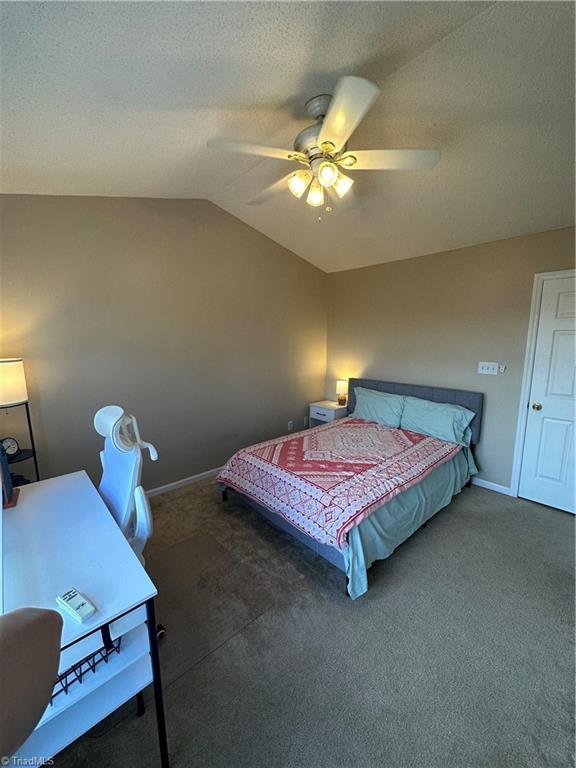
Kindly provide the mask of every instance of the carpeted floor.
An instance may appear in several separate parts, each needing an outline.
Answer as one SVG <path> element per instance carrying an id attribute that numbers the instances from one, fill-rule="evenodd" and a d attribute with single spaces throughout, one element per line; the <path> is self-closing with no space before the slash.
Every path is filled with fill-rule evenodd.
<path id="1" fill-rule="evenodd" d="M 574 518 L 562 512 L 474 487 L 467 489 L 388 559 L 371 568 L 369 594 L 354 602 L 344 596 L 344 575 L 234 501 L 222 504 L 211 482 L 204 482 L 153 499 L 156 533 L 147 550 L 147 566 L 158 588 L 157 616 L 169 629 L 161 649 L 172 768 L 490 768 L 566 767 L 573 764 L 573 626 Z M 135 718 L 132 702 L 56 758 L 57 768 L 146 768 L 159 765 L 153 703 L 142 718 Z"/>

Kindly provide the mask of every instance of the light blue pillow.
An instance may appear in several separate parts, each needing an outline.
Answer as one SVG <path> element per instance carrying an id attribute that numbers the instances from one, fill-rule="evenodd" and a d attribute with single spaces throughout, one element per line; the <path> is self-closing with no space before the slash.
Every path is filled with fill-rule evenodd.
<path id="1" fill-rule="evenodd" d="M 407 396 L 401 419 L 400 428 L 441 439 L 450 442 L 466 445 L 470 444 L 470 433 L 469 425 L 475 415 L 472 411 L 461 406 L 452 404 L 438 403 L 418 398 Z"/>
<path id="2" fill-rule="evenodd" d="M 352 416 L 376 422 L 384 426 L 395 428 L 399 428 L 404 405 L 405 397 L 403 396 L 380 392 L 360 387 L 356 387 L 354 391 L 356 396 L 356 404 Z"/>

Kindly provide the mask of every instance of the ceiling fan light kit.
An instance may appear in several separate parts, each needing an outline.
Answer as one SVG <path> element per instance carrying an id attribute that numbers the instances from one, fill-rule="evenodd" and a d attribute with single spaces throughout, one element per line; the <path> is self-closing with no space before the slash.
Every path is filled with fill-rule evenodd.
<path id="1" fill-rule="evenodd" d="M 347 176 L 340 171 L 336 180 L 333 185 L 334 190 L 338 196 L 341 200 L 350 189 L 354 183 L 354 181 L 351 177 Z"/>
<path id="2" fill-rule="evenodd" d="M 347 141 L 379 95 L 379 87 L 367 80 L 354 76 L 340 77 L 333 95 L 323 94 L 306 101 L 306 111 L 316 122 L 299 132 L 294 142 L 294 151 L 226 140 L 209 141 L 209 146 L 245 154 L 297 162 L 307 167 L 291 174 L 287 181 L 288 190 L 297 198 L 301 198 L 308 188 L 307 204 L 317 207 L 324 205 L 324 189 L 333 189 L 339 198 L 343 198 L 355 182 L 341 170 L 403 170 L 432 168 L 440 159 L 440 151 L 432 149 L 368 150 L 347 152 Z M 260 195 L 260 200 L 285 188 L 283 180 L 271 186 Z"/>
<path id="3" fill-rule="evenodd" d="M 324 160 L 319 164 L 318 169 L 317 176 L 320 183 L 323 187 L 329 187 L 334 184 L 338 177 L 338 168 L 336 164 L 328 160 Z"/>
<path id="4" fill-rule="evenodd" d="M 300 170 L 293 173 L 289 178 L 287 183 L 290 191 L 296 198 L 301 198 L 308 187 L 313 177 L 312 171 L 307 170 Z"/>
<path id="5" fill-rule="evenodd" d="M 311 182 L 308 195 L 306 201 L 310 206 L 317 207 L 324 205 L 324 192 L 323 187 L 316 177 Z"/>

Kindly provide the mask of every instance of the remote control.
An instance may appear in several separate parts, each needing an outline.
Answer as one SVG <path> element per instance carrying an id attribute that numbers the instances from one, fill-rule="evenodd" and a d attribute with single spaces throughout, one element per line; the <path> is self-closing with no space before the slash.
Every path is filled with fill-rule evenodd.
<path id="1" fill-rule="evenodd" d="M 74 588 L 72 588 L 59 595 L 56 598 L 56 602 L 70 616 L 80 623 L 83 622 L 95 613 L 96 609 L 94 605 L 83 595 Z"/>

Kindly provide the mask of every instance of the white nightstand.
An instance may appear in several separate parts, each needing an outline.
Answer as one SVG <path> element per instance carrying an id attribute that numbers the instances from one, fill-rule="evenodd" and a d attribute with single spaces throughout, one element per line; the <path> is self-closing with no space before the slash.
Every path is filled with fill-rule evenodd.
<path id="1" fill-rule="evenodd" d="M 312 427 L 339 419 L 347 416 L 347 405 L 341 406 L 336 401 L 324 400 L 309 404 L 309 426 Z"/>

